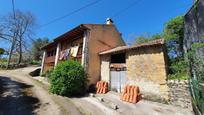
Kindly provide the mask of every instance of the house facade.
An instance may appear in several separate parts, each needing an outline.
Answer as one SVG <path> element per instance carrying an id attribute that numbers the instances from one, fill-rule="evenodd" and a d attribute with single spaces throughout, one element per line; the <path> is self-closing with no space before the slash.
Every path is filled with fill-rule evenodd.
<path id="1" fill-rule="evenodd" d="M 79 61 L 89 76 L 89 80 L 90 84 L 95 84 L 99 79 L 100 81 L 100 57 L 98 54 L 103 51 L 111 49 L 116 47 L 125 45 L 125 43 L 121 37 L 121 35 L 118 31 L 116 27 L 111 23 L 111 20 L 107 20 L 107 24 L 82 24 L 78 26 L 64 34 L 58 37 L 51 43 L 43 47 L 42 50 L 44 51 L 41 70 L 41 73 L 43 73 L 54 67 L 61 61 L 71 59 Z"/>

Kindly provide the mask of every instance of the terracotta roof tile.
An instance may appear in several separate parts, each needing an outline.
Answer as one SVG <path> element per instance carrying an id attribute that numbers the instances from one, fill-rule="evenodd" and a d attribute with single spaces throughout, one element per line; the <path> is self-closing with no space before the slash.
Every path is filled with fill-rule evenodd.
<path id="1" fill-rule="evenodd" d="M 101 55 L 108 54 L 118 52 L 127 50 L 136 49 L 142 47 L 154 46 L 159 45 L 163 45 L 165 43 L 164 40 L 165 39 L 155 39 L 157 40 L 153 40 L 145 43 L 133 45 L 134 46 L 121 46 L 108 50 L 101 52 L 98 54 Z"/>

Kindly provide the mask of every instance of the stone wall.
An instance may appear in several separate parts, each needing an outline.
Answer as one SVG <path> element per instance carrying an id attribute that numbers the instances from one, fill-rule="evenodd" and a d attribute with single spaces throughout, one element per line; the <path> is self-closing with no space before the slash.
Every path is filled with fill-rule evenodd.
<path id="1" fill-rule="evenodd" d="M 165 59 L 166 55 L 164 50 L 165 50 L 163 46 L 161 45 L 162 46 L 151 47 L 147 47 L 139 48 L 135 50 L 130 50 L 126 52 L 126 57 L 127 75 L 127 84 L 131 84 L 139 86 L 143 94 L 145 99 L 147 99 L 155 101 L 159 101 L 168 100 L 168 88 L 166 83 L 167 75 L 167 70 L 166 63 L 167 63 Z"/>
<path id="2" fill-rule="evenodd" d="M 193 44 L 197 43 L 198 44 L 203 44 L 204 42 L 204 0 L 197 0 L 197 1 L 187 13 L 184 18 L 184 49 L 185 53 L 187 53 L 191 50 L 193 49 Z M 190 74 L 192 75 L 191 79 L 196 77 L 196 71 L 198 71 L 198 67 L 204 67 L 199 65 L 203 64 L 201 63 L 194 63 L 191 59 L 186 56 L 186 60 L 190 60 L 191 64 Z M 196 48 L 195 50 L 195 54 L 193 56 L 197 58 L 196 60 L 201 61 L 204 63 L 204 47 L 200 48 Z M 196 114 L 201 114 L 201 109 L 203 109 L 203 107 L 198 104 L 203 102 L 199 101 L 197 102 L 191 102 L 193 103 L 193 107 Z M 192 85 L 191 89 L 195 89 L 190 91 L 193 93 L 198 92 L 198 90 L 203 90 L 201 89 L 203 88 L 199 89 L 196 86 Z M 199 99 L 201 97 L 198 95 L 194 95 L 194 99 L 195 98 Z"/>
<path id="3" fill-rule="evenodd" d="M 189 90 L 189 84 L 187 80 L 182 81 L 174 80 L 170 80 L 167 82 L 169 89 L 169 101 L 168 103 L 172 105 L 179 106 L 184 107 L 182 108 L 187 108 L 192 110 L 191 97 Z"/>
<path id="4" fill-rule="evenodd" d="M 188 52 L 188 50 L 192 49 L 192 44 L 195 43 L 204 43 L 204 0 L 198 0 L 200 1 L 196 2 L 185 16 L 184 19 L 184 51 L 187 52 Z M 198 48 L 196 52 L 196 56 L 202 60 L 204 60 L 204 48 Z"/>
<path id="5" fill-rule="evenodd" d="M 127 84 L 132 85 L 134 85 L 139 86 L 140 90 L 140 91 L 142 94 L 142 98 L 146 100 L 150 100 L 152 101 L 164 103 L 168 103 L 168 86 L 166 84 L 162 85 L 151 81 L 149 80 L 139 79 L 141 80 L 134 79 L 136 80 L 129 80 L 128 79 Z"/>

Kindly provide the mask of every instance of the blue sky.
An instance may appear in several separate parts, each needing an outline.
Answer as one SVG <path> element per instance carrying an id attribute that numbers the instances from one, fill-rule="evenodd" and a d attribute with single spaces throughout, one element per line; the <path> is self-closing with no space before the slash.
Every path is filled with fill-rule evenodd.
<path id="1" fill-rule="evenodd" d="M 35 30 L 35 34 L 34 38 L 43 37 L 48 37 L 50 40 L 66 32 L 71 29 L 80 24 L 93 23 L 105 23 L 105 19 L 114 15 L 128 6 L 138 1 L 139 2 L 119 15 L 113 18 L 114 23 L 122 34 L 125 41 L 128 42 L 132 41 L 133 36 L 146 35 L 150 35 L 162 32 L 165 22 L 174 17 L 185 14 L 191 6 L 193 0 L 102 0 L 96 4 L 80 11 L 70 16 L 56 22 Z M 29 11 L 33 13 L 36 18 L 38 26 L 48 23 L 54 19 L 67 14 L 72 11 L 92 2 L 96 0 L 15 0 L 15 8 L 24 11 Z M 11 0 L 0 0 L 0 16 L 3 16 L 12 11 Z"/>

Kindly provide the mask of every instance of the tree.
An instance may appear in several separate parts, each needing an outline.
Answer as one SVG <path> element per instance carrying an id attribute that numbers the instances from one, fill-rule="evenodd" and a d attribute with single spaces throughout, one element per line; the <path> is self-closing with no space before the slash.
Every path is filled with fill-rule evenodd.
<path id="1" fill-rule="evenodd" d="M 153 36 L 152 34 L 151 40 L 159 39 L 163 39 L 163 34 L 154 34 Z"/>
<path id="2" fill-rule="evenodd" d="M 0 48 L 0 59 L 1 57 L 5 52 L 6 51 L 2 48 Z"/>
<path id="3" fill-rule="evenodd" d="M 7 67 L 8 67 L 10 63 L 11 57 L 14 51 L 19 53 L 19 58 L 17 64 L 20 64 L 22 60 L 23 47 L 24 48 L 28 47 L 26 45 L 26 44 L 31 37 L 33 32 L 33 29 L 35 25 L 35 20 L 33 15 L 29 12 L 22 12 L 18 10 L 14 12 L 16 13 L 10 13 L 4 17 L 3 16 L 2 22 L 0 25 L 0 38 L 2 38 L 5 40 L 9 41 L 11 44 L 9 54 Z"/>
<path id="4" fill-rule="evenodd" d="M 184 37 L 184 17 L 182 16 L 177 16 L 169 21 L 165 24 L 164 33 L 164 38 L 167 46 L 167 50 L 169 55 L 169 63 L 170 67 L 169 72 L 170 72 L 169 76 L 172 78 L 181 79 L 187 79 L 188 74 L 187 76 L 188 71 L 185 60 L 184 59 L 183 41 Z"/>
<path id="5" fill-rule="evenodd" d="M 5 50 L 2 48 L 0 48 L 0 55 L 4 54 Z"/>
<path id="6" fill-rule="evenodd" d="M 168 46 L 167 47 L 170 53 L 172 51 L 176 53 L 175 55 L 179 57 L 183 57 L 184 53 L 183 51 L 183 47 L 184 31 L 184 18 L 183 16 L 179 16 L 177 17 L 172 19 L 165 24 L 164 33 L 164 37 L 166 42 Z"/>
<path id="7" fill-rule="evenodd" d="M 144 43 L 157 39 L 161 39 L 162 37 L 162 35 L 160 34 L 155 34 L 149 37 L 141 36 L 140 36 L 136 38 L 135 43 L 135 44 L 139 44 Z"/>
<path id="8" fill-rule="evenodd" d="M 135 44 L 139 44 L 144 43 L 148 41 L 148 38 L 147 38 L 143 36 L 140 36 L 136 38 L 135 43 Z"/>
<path id="9" fill-rule="evenodd" d="M 42 50 L 41 52 L 41 47 L 45 46 L 49 41 L 48 38 L 38 38 L 38 39 L 32 42 L 32 57 L 33 59 L 39 61 L 37 60 L 41 60 L 41 58 L 40 58 L 43 54 Z"/>

